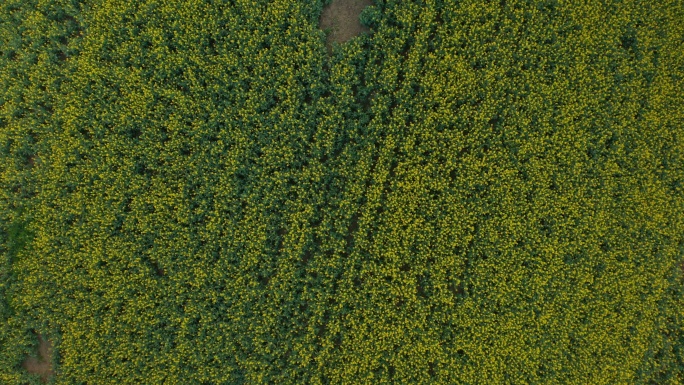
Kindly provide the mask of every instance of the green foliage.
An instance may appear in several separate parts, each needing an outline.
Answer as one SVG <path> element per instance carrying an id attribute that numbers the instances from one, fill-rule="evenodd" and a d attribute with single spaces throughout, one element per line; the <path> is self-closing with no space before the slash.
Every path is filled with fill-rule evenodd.
<path id="1" fill-rule="evenodd" d="M 375 6 L 369 6 L 364 9 L 360 15 L 360 20 L 361 24 L 370 28 L 376 28 L 382 18 L 382 14 L 379 8 Z"/>
<path id="2" fill-rule="evenodd" d="M 684 93 L 684 4 L 676 0 L 658 3 L 589 1 L 377 1 L 359 17 L 373 32 L 337 46 L 330 57 L 316 23 L 324 1 L 108 1 L 99 3 L 45 0 L 4 2 L 0 14 L 0 295 L 0 371 L 0 381 L 11 385 L 33 381 L 20 365 L 35 343 L 29 330 L 40 330 L 55 342 L 56 384 L 501 384 L 678 384 L 684 382 Z"/>

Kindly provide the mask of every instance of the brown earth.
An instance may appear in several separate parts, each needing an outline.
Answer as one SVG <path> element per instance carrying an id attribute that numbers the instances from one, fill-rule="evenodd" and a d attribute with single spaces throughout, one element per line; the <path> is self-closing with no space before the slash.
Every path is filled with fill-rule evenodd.
<path id="1" fill-rule="evenodd" d="M 38 350 L 38 358 L 31 357 L 27 357 L 22 364 L 22 367 L 30 373 L 39 375 L 45 384 L 50 376 L 54 375 L 51 365 L 52 355 L 52 345 L 50 341 L 43 338 L 41 334 L 37 334 L 39 343 Z"/>
<path id="2" fill-rule="evenodd" d="M 328 48 L 332 47 L 332 42 L 343 43 L 364 32 L 370 31 L 360 23 L 359 18 L 362 11 L 365 7 L 373 4 L 371 0 L 333 0 L 332 3 L 325 7 L 321 13 L 319 27 L 324 30 L 331 29 L 327 39 Z"/>

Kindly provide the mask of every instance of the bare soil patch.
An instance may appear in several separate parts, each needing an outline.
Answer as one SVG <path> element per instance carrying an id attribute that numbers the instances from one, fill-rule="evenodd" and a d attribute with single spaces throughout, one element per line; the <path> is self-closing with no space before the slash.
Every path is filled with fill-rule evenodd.
<path id="1" fill-rule="evenodd" d="M 44 338 L 41 334 L 37 333 L 37 337 L 39 342 L 38 351 L 38 358 L 31 357 L 27 357 L 22 364 L 22 367 L 30 373 L 39 375 L 43 383 L 47 382 L 49 377 L 55 375 L 51 365 L 52 357 L 52 345 L 50 341 Z"/>
<path id="2" fill-rule="evenodd" d="M 359 17 L 363 9 L 368 6 L 373 4 L 371 0 L 333 0 L 332 3 L 325 7 L 321 13 L 319 27 L 324 30 L 330 28 L 331 32 L 328 36 L 327 46 L 330 48 L 333 42 L 342 43 L 347 41 L 363 32 L 368 32 L 369 30 L 359 22 Z"/>

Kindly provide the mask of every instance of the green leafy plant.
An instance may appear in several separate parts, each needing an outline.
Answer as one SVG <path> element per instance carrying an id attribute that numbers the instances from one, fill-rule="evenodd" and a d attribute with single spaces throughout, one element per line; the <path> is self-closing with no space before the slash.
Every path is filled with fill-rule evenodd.
<path id="1" fill-rule="evenodd" d="M 324 1 L 107 1 L 101 3 L 41 0 L 5 2 L 0 16 L 0 294 L 0 382 L 17 385 L 40 380 L 21 365 L 35 344 L 32 329 L 54 341 L 55 384 L 509 384 L 679 384 L 684 375 L 682 294 L 684 245 L 684 154 L 681 2 L 595 1 L 378 1 L 359 16 L 372 31 L 342 44 L 329 56 L 317 24 Z"/>

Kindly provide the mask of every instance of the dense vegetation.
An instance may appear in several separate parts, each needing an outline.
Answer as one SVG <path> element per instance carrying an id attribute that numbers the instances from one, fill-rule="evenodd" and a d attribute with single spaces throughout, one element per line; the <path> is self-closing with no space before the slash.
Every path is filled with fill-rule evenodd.
<path id="1" fill-rule="evenodd" d="M 324 33 L 316 25 L 324 4 L 319 0 L 145 1 L 3 0 L 0 7 L 0 382 L 8 384 L 40 383 L 20 366 L 26 354 L 35 354 L 36 330 L 54 340 L 55 384 L 679 384 L 684 382 L 684 2 L 525 0 L 378 0 L 360 16 L 371 31 L 327 52 Z"/>

